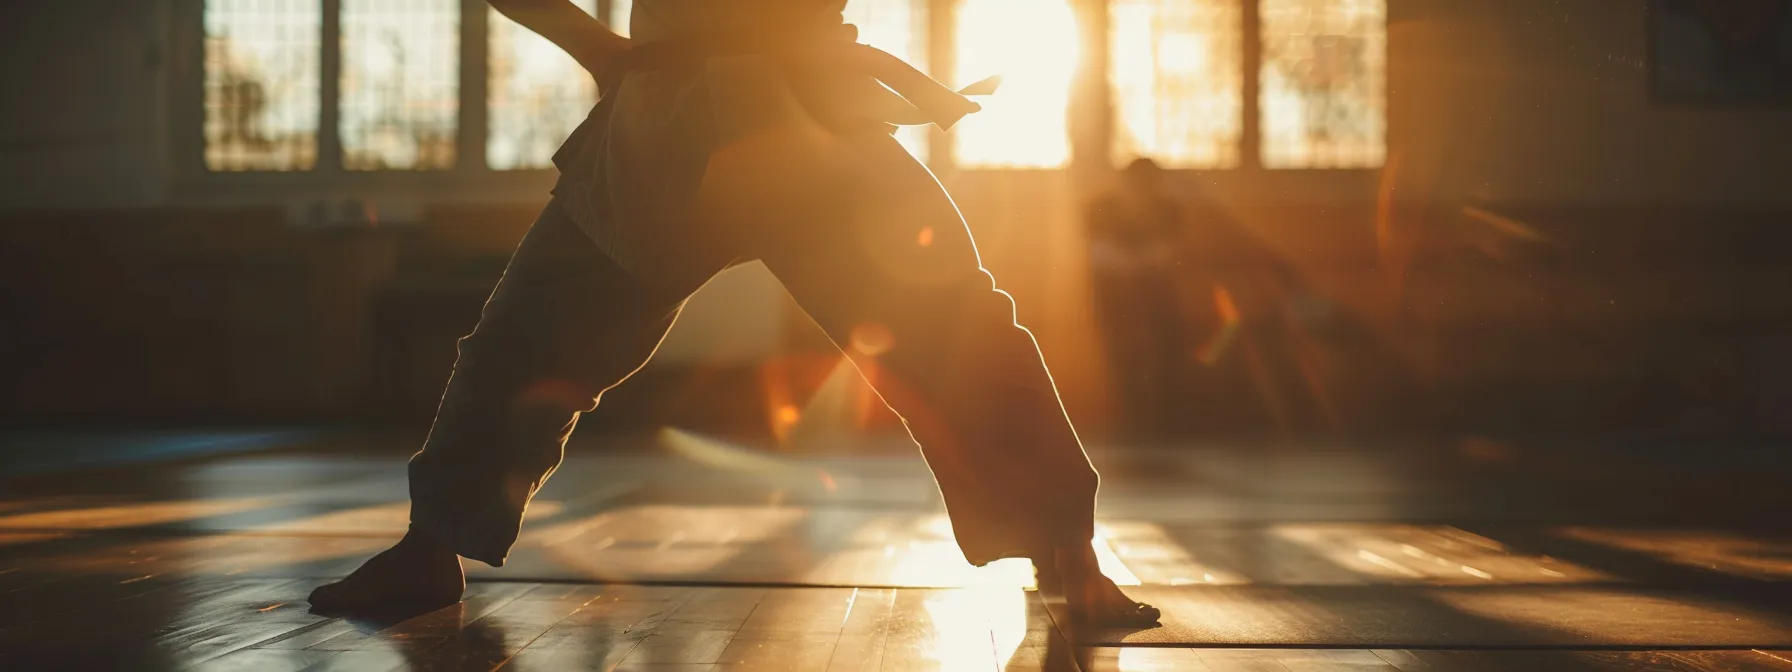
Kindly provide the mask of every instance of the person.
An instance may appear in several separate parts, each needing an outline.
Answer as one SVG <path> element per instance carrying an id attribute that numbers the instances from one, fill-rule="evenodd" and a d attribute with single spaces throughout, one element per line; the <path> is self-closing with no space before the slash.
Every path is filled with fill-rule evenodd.
<path id="1" fill-rule="evenodd" d="M 1126 425 L 1142 438 L 1168 431 L 1182 397 L 1193 327 L 1182 301 L 1183 208 L 1166 185 L 1161 167 L 1148 157 L 1134 160 L 1121 172 L 1119 186 L 1091 203 L 1087 217 L 1093 288 L 1110 359 L 1114 366 Z"/>
<path id="2" fill-rule="evenodd" d="M 339 582 L 316 588 L 309 600 L 319 613 L 425 611 L 457 602 L 465 588 L 460 557 L 503 566 L 529 500 L 556 468 L 577 418 L 649 359 L 689 295 L 716 273 L 736 263 L 759 259 L 836 343 L 847 343 L 854 328 L 873 327 L 890 336 L 882 353 L 848 352 L 859 367 L 876 370 L 877 392 L 903 419 L 937 479 L 961 550 L 974 565 L 1012 556 L 1032 559 L 1045 589 L 1061 593 L 1072 615 L 1085 622 L 1141 626 L 1156 622 L 1159 610 L 1132 600 L 1100 573 L 1091 543 L 1097 481 L 1030 332 L 1016 324 L 1012 298 L 996 288 L 955 205 L 934 177 L 893 139 L 893 124 L 951 124 L 979 106 L 889 55 L 859 43 L 842 16 L 845 0 L 757 3 L 728 0 L 636 0 L 630 27 L 634 42 L 616 35 L 567 0 L 490 0 L 499 11 L 571 53 L 601 83 L 599 103 L 554 159 L 562 174 L 549 204 L 520 244 L 473 332 L 465 338 L 428 439 L 409 464 L 411 519 L 407 535 Z"/>

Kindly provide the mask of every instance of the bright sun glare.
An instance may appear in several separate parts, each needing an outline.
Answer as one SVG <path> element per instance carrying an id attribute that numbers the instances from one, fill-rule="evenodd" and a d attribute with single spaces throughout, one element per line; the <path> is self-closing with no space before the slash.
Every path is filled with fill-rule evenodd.
<path id="1" fill-rule="evenodd" d="M 1067 122 L 1070 87 L 1080 58 L 1080 34 L 1069 0 L 963 0 L 957 15 L 957 62 L 953 82 L 962 85 L 996 74 L 1004 78 L 999 94 L 981 100 L 985 111 L 966 118 L 954 135 L 959 166 L 974 167 L 1054 168 L 1064 165 L 1070 156 Z"/>

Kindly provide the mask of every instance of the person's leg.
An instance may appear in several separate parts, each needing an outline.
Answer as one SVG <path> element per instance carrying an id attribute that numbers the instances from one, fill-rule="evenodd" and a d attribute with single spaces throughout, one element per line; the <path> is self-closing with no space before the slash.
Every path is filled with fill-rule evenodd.
<path id="1" fill-rule="evenodd" d="M 979 565 L 1004 557 L 1025 557 L 1062 572 L 1074 605 L 1103 620 L 1135 621 L 1156 611 L 1128 600 L 1096 568 L 1091 544 L 1098 477 L 1085 455 L 1031 334 L 1016 323 L 1012 299 L 995 287 L 954 204 L 930 174 L 887 135 L 871 135 L 811 146 L 821 157 L 805 157 L 774 135 L 730 147 L 712 157 L 704 192 L 712 197 L 707 212 L 740 220 L 747 254 L 761 258 L 801 305 L 862 369 L 876 369 L 877 391 L 902 418 L 922 450 L 942 490 L 959 544 L 969 560 Z"/>
<path id="2" fill-rule="evenodd" d="M 527 502 L 560 463 L 565 442 L 581 412 L 593 409 L 604 391 L 620 383 L 645 363 L 670 327 L 684 301 L 707 277 L 640 279 L 611 261 L 556 205 L 550 205 L 519 246 L 472 334 L 459 341 L 459 355 L 426 444 L 409 462 L 412 529 L 398 545 L 376 557 L 341 582 L 319 588 L 310 598 L 314 609 L 347 611 L 377 607 L 428 609 L 457 601 L 464 587 L 458 557 L 465 557 L 500 567 L 516 538 Z"/>

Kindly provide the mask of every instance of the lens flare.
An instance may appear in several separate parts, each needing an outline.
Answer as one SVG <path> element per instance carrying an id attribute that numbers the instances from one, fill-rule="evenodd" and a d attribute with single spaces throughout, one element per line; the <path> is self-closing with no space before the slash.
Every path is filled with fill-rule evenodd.
<path id="1" fill-rule="evenodd" d="M 863 355 L 874 357 L 887 353 L 895 344 L 895 336 L 888 327 L 879 323 L 867 322 L 855 326 L 851 333 L 851 343 L 854 350 Z"/>

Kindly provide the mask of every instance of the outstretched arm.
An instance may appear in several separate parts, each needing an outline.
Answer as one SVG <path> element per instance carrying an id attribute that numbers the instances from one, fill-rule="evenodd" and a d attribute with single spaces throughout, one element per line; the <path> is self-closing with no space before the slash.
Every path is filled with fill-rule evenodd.
<path id="1" fill-rule="evenodd" d="M 540 35 L 571 55 L 586 69 L 595 75 L 605 71 L 614 65 L 621 54 L 629 48 L 629 40 L 616 34 L 568 0 L 488 0 L 489 4 L 499 12 L 526 28 Z"/>

